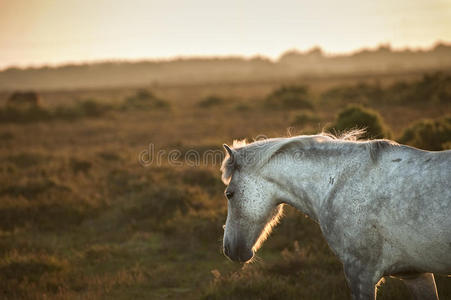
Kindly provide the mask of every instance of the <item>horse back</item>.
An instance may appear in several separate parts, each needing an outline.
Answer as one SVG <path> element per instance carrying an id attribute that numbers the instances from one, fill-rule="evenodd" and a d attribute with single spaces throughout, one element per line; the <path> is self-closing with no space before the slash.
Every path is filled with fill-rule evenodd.
<path id="1" fill-rule="evenodd" d="M 376 172 L 381 179 L 374 197 L 370 206 L 377 211 L 377 226 L 386 244 L 387 249 L 395 248 L 411 263 L 417 268 L 431 271 L 447 273 L 451 272 L 451 176 L 451 151 L 429 152 L 404 146 L 400 146 L 389 152 L 381 160 L 379 168 L 386 171 L 384 176 L 380 171 Z"/>
<path id="2" fill-rule="evenodd" d="M 343 174 L 344 179 L 325 202 L 323 217 L 320 221 L 323 232 L 334 251 L 345 260 L 349 259 L 349 253 L 369 264 L 382 264 L 391 271 L 419 270 L 433 272 L 451 273 L 451 192 L 449 183 L 451 182 L 451 151 L 433 152 L 424 151 L 405 146 L 396 146 L 381 153 L 377 161 L 371 160 L 365 161 L 364 155 L 359 159 L 360 163 L 359 167 L 351 169 L 347 174 Z"/>

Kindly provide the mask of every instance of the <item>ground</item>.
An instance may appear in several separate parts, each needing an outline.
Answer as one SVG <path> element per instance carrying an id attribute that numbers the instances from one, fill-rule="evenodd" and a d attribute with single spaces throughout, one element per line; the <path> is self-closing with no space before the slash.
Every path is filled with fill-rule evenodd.
<path id="1" fill-rule="evenodd" d="M 449 102 L 404 103 L 365 101 L 359 98 L 351 101 L 321 99 L 322 93 L 335 86 L 352 85 L 363 81 L 384 87 L 400 80 L 413 81 L 421 79 L 420 74 L 358 77 L 300 78 L 285 82 L 226 83 L 218 85 L 155 86 L 64 91 L 40 91 L 43 109 L 50 111 L 60 106 L 71 107 L 86 99 L 107 105 L 104 110 L 68 118 L 54 117 L 31 122 L 11 120 L 0 124 L 0 294 L 6 299 L 208 299 L 350 299 L 341 264 L 330 251 L 316 223 L 290 208 L 286 209 L 285 217 L 258 254 L 256 261 L 244 267 L 229 261 L 221 253 L 222 226 L 226 216 L 226 203 L 220 178 L 219 161 L 197 165 L 184 161 L 185 156 L 191 149 L 202 155 L 209 149 L 222 151 L 221 145 L 242 138 L 252 139 L 262 135 L 270 137 L 319 132 L 326 127 L 349 102 L 360 103 L 378 111 L 396 139 L 415 121 L 424 118 L 438 119 L 451 112 Z M 307 85 L 313 109 L 272 109 L 262 105 L 265 97 L 278 87 L 293 84 Z M 141 89 L 148 90 L 168 105 L 128 109 L 124 103 Z M 399 280 L 389 279 L 380 288 L 380 299 L 404 299 L 408 292 Z M 152 144 L 155 152 L 164 151 L 161 161 L 142 165 L 138 155 L 149 148 Z M 451 299 L 451 279 L 436 275 L 440 299 Z M 315 117 L 300 126 L 293 122 L 300 113 Z M 213 101 L 208 105 L 198 104 L 211 96 L 219 97 L 225 101 Z M 177 159 L 168 159 L 170 150 L 179 151 Z M 2 92 L 0 98 L 6 99 L 9 92 Z"/>

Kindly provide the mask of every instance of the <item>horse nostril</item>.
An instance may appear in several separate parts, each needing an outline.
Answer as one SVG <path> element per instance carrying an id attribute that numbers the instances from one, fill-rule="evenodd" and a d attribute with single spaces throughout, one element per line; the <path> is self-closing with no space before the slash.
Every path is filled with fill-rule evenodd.
<path id="1" fill-rule="evenodd" d="M 252 250 L 242 250 L 239 254 L 239 260 L 242 262 L 246 262 L 253 258 L 254 254 Z"/>
<path id="2" fill-rule="evenodd" d="M 247 248 L 245 244 L 239 243 L 235 243 L 235 244 L 225 241 L 223 247 L 223 251 L 224 255 L 233 261 L 238 262 L 244 263 L 248 261 L 252 258 L 254 254 L 252 250 Z"/>

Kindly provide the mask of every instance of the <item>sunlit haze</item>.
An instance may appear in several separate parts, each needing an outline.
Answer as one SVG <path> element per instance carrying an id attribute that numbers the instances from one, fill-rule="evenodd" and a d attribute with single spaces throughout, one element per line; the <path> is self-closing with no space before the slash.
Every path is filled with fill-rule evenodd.
<path id="1" fill-rule="evenodd" d="M 206 55 L 211 56 L 239 55 L 250 56 L 258 54 L 275 58 L 288 49 L 306 50 L 318 45 L 328 53 L 341 53 L 356 50 L 363 47 L 377 47 L 380 43 L 390 44 L 395 48 L 428 48 L 438 41 L 451 42 L 451 2 L 447 0 L 383 0 L 379 1 L 357 0 L 334 1 L 330 0 L 308 1 L 304 0 L 252 1 L 233 0 L 225 1 L 200 0 L 186 1 L 144 1 L 100 0 L 96 1 L 76 0 L 55 1 L 51 0 L 0 0 L 0 68 L 14 65 L 22 66 L 116 59 L 148 59 Z"/>

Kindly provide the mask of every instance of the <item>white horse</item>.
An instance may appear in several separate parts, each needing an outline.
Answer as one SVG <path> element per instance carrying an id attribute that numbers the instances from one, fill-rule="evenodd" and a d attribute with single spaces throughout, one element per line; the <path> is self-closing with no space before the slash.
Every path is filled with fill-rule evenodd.
<path id="1" fill-rule="evenodd" d="M 234 142 L 234 147 L 224 146 L 228 154 L 222 163 L 222 179 L 227 186 L 225 194 L 228 199 L 228 211 L 223 242 L 224 254 L 234 261 L 247 262 L 251 259 L 281 215 L 283 204 L 288 204 L 303 212 L 318 223 L 330 247 L 343 263 L 345 274 L 353 299 L 376 299 L 376 284 L 385 276 L 395 276 L 403 279 L 416 299 L 438 299 L 433 273 L 451 274 L 451 151 L 434 152 L 424 151 L 385 140 L 357 141 L 356 135 L 350 134 L 344 138 L 336 138 L 330 135 L 320 135 L 270 139 L 247 144 Z"/>

